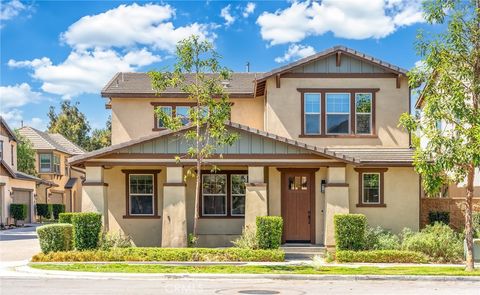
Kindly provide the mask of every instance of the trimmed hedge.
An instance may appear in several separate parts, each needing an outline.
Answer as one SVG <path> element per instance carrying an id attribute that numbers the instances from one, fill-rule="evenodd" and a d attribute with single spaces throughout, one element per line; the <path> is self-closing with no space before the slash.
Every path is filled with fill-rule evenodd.
<path id="1" fill-rule="evenodd" d="M 358 251 L 342 250 L 335 252 L 336 260 L 337 262 L 348 263 L 358 262 L 367 263 L 428 263 L 428 257 L 422 253 L 413 251 L 389 250 Z"/>
<path id="2" fill-rule="evenodd" d="M 68 251 L 72 249 L 73 233 L 72 235 L 73 227 L 71 224 L 51 224 L 47 225 L 41 226 L 36 229 L 39 239 L 40 247 L 43 253 L 55 252 L 62 251 Z"/>
<path id="3" fill-rule="evenodd" d="M 48 219 L 51 218 L 52 212 L 52 208 L 50 204 L 36 204 L 36 213 L 40 218 L 44 218 Z"/>
<path id="4" fill-rule="evenodd" d="M 428 220 L 429 224 L 433 224 L 439 222 L 448 225 L 450 224 L 450 214 L 449 212 L 437 211 L 430 211 L 428 214 Z"/>
<path id="5" fill-rule="evenodd" d="M 59 216 L 59 223 L 65 223 L 72 224 L 72 217 L 77 213 L 73 213 L 69 212 L 70 213 L 60 213 Z"/>
<path id="6" fill-rule="evenodd" d="M 285 258 L 285 253 L 281 250 L 257 250 L 234 248 L 143 248 L 132 247 L 128 248 L 117 248 L 107 251 L 97 250 L 58 252 L 51 252 L 47 254 L 40 253 L 32 257 L 32 262 L 78 262 L 101 261 L 186 261 L 235 262 L 252 262 L 256 261 L 263 262 L 282 262 Z"/>
<path id="7" fill-rule="evenodd" d="M 10 204 L 10 216 L 16 220 L 14 221 L 21 220 L 25 220 L 27 217 L 27 212 L 28 208 L 26 204 L 17 204 L 14 203 Z"/>
<path id="8" fill-rule="evenodd" d="M 74 245 L 77 250 L 89 250 L 98 248 L 99 244 L 100 235 L 102 226 L 102 215 L 98 213 L 88 212 L 90 213 L 77 213 L 72 216 L 72 220 L 74 236 Z"/>
<path id="9" fill-rule="evenodd" d="M 283 221 L 282 217 L 278 216 L 257 216 L 256 219 L 256 236 L 258 245 L 260 249 L 276 249 L 280 248 L 283 229 Z"/>
<path id="10" fill-rule="evenodd" d="M 336 250 L 363 250 L 365 247 L 365 241 L 364 241 L 367 223 L 367 219 L 365 215 L 361 214 L 335 214 L 334 217 L 334 226 L 335 232 Z"/>
<path id="11" fill-rule="evenodd" d="M 52 204 L 52 212 L 54 220 L 58 220 L 59 218 L 59 214 L 65 212 L 65 205 L 63 204 Z"/>

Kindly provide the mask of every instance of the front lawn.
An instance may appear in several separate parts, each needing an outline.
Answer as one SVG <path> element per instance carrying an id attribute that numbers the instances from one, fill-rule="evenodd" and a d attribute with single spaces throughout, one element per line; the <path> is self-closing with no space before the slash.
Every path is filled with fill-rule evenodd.
<path id="1" fill-rule="evenodd" d="M 87 264 L 83 263 L 61 264 L 36 264 L 34 263 L 29 265 L 35 269 L 50 270 L 97 272 L 128 273 L 164 273 L 168 274 L 177 273 L 201 273 L 224 274 L 306 274 L 329 275 L 421 275 L 444 276 L 480 276 L 480 269 L 477 269 L 473 272 L 465 272 L 463 267 L 450 267 L 430 266 L 408 267 L 404 266 L 392 267 L 377 267 L 367 266 L 353 267 L 331 266 L 324 266 L 319 270 L 315 270 L 313 267 L 305 265 L 298 266 L 284 265 L 260 266 L 217 265 L 199 266 L 177 266 L 153 264 L 128 264 L 124 263 L 102 264 Z"/>

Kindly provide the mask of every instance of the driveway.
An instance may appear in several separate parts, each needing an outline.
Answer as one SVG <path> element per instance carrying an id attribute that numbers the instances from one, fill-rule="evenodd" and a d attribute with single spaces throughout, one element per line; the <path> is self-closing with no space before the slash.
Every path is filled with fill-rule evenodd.
<path id="1" fill-rule="evenodd" d="M 36 230 L 37 224 L 32 224 L 27 227 L 5 230 L 0 231 L 0 263 L 2 264 L 8 262 L 17 262 L 29 260 L 32 256 L 40 251 L 39 243 L 37 237 Z"/>

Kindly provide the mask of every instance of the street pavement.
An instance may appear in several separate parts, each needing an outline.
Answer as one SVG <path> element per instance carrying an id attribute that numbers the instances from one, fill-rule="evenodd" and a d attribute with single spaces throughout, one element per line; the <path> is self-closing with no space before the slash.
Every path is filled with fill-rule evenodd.
<path id="1" fill-rule="evenodd" d="M 0 231 L 0 265 L 9 262 L 14 262 L 25 261 L 29 260 L 32 256 L 40 251 L 39 245 L 36 232 L 36 227 L 39 225 L 33 224 L 26 227 Z"/>

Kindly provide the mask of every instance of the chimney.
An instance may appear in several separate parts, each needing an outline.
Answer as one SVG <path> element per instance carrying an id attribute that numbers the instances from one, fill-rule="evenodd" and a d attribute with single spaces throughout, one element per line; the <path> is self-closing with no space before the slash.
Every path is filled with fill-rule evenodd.
<path id="1" fill-rule="evenodd" d="M 246 66 L 246 71 L 247 73 L 250 72 L 250 62 L 247 61 Z"/>

